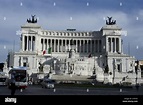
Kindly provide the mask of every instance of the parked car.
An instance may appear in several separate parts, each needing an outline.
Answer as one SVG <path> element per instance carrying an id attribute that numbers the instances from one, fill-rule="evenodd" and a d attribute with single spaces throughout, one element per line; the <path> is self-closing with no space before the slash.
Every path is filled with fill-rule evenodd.
<path id="1" fill-rule="evenodd" d="M 55 80 L 49 79 L 44 79 L 41 83 L 42 88 L 45 88 L 54 89 L 55 85 Z"/>

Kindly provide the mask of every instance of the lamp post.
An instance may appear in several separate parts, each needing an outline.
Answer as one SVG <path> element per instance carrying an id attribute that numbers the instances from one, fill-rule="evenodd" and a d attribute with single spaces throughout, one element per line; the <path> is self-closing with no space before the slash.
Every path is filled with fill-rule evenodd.
<path id="1" fill-rule="evenodd" d="M 138 59 L 137 62 L 137 64 L 135 70 L 136 75 L 135 82 L 136 80 L 136 84 L 137 86 L 138 75 L 139 63 Z"/>

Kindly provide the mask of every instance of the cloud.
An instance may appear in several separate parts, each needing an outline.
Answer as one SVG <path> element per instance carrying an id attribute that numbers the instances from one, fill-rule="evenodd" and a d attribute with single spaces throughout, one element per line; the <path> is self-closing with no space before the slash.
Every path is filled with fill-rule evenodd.
<path id="1" fill-rule="evenodd" d="M 134 49 L 136 45 L 139 45 L 139 48 L 143 46 L 142 39 L 143 39 L 141 33 L 143 33 L 142 26 L 143 28 L 143 10 L 141 9 L 132 8 L 133 11 L 127 12 L 128 8 L 124 6 L 128 4 L 124 0 L 123 4 L 123 8 L 126 10 L 124 12 L 123 9 L 119 9 L 119 4 L 117 1 L 114 5 L 109 2 L 110 6 L 106 4 L 104 4 L 98 1 L 94 2 L 94 0 L 89 1 L 83 0 L 83 2 L 81 2 L 77 1 L 76 3 L 72 0 L 68 1 L 66 0 L 62 0 L 62 2 L 58 0 L 53 1 L 49 0 L 43 0 L 42 2 L 38 0 L 30 1 L 15 1 L 14 0 L 12 4 L 8 2 L 10 0 L 6 0 L 5 2 L 0 1 L 0 14 L 1 12 L 0 19 L 0 44 L 1 44 L 0 48 L 3 49 L 3 46 L 6 45 L 8 49 L 12 49 L 13 43 L 15 39 L 15 50 L 18 51 L 19 49 L 19 45 L 20 41 L 19 36 L 16 35 L 16 31 L 21 29 L 20 28 L 22 24 L 23 26 L 26 22 L 26 19 L 31 17 L 31 14 L 35 15 L 40 18 L 39 19 L 38 24 L 42 26 L 44 28 L 42 29 L 53 30 L 65 30 L 68 28 L 76 28 L 77 30 L 84 31 L 95 31 L 100 30 L 105 24 L 105 20 L 103 19 L 108 17 L 106 16 L 111 16 L 117 21 L 117 25 L 123 29 L 124 30 L 128 32 L 128 34 L 125 38 L 123 35 L 125 53 L 128 53 L 127 48 L 128 42 L 132 43 L 133 48 L 131 46 L 132 50 L 132 54 L 136 55 L 136 53 L 133 49 Z M 6 50 L 2 50 L 1 56 L 1 61 L 5 60 L 4 59 L 4 56 L 6 56 Z M 89 3 L 89 7 L 85 6 L 88 1 Z M 23 3 L 23 6 L 19 6 L 21 2 Z M 136 17 L 140 17 L 138 21 L 137 22 Z M 54 1 L 56 4 L 56 6 L 54 6 Z M 129 4 L 133 6 L 133 3 Z M 4 20 L 4 17 L 6 17 L 6 20 Z M 72 17 L 72 20 L 70 20 L 70 17 Z"/>

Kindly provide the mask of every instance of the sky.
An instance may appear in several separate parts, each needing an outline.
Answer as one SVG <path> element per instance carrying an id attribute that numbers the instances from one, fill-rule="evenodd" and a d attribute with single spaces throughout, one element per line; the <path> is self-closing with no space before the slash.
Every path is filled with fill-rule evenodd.
<path id="1" fill-rule="evenodd" d="M 105 27 L 105 21 L 107 18 L 107 16 L 112 16 L 113 19 L 116 20 L 117 25 L 122 28 L 123 33 L 122 37 L 123 41 L 123 51 L 125 54 L 129 54 L 131 56 L 135 56 L 136 59 L 141 60 L 143 59 L 143 0 L 0 0 L 0 62 L 5 62 L 7 57 L 7 53 L 11 50 L 18 52 L 20 48 L 20 39 L 19 30 L 21 30 L 21 26 L 25 24 L 26 24 L 26 20 L 32 16 L 30 15 L 36 15 L 36 16 L 38 20 L 38 24 L 42 26 L 43 29 L 50 30 L 65 30 L 69 28 L 73 28 L 80 31 L 96 31 L 100 30 L 104 25 Z"/>

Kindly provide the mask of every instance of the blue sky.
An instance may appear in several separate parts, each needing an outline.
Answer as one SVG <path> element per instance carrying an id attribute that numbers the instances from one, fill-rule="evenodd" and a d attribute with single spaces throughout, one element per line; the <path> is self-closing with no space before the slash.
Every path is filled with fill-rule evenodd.
<path id="1" fill-rule="evenodd" d="M 39 19 L 38 24 L 42 26 L 43 29 L 56 30 L 64 30 L 68 28 L 76 28 L 77 30 L 86 31 L 100 30 L 105 24 L 105 20 L 103 19 L 107 17 L 108 16 L 112 16 L 117 21 L 117 25 L 123 29 L 123 31 L 127 31 L 127 36 L 122 35 L 124 47 L 124 53 L 128 53 L 132 56 L 134 56 L 138 59 L 143 59 L 143 4 L 143 0 L 0 0 L 0 62 L 4 62 L 6 58 L 8 50 L 15 49 L 13 50 L 18 51 L 20 47 L 20 36 L 16 35 L 16 31 L 20 30 L 21 25 L 25 25 L 27 18 L 31 18 L 31 15 L 36 15 Z"/>

